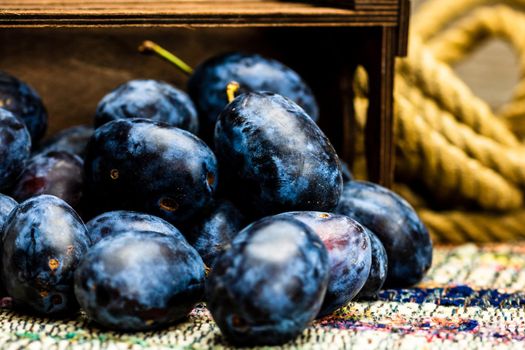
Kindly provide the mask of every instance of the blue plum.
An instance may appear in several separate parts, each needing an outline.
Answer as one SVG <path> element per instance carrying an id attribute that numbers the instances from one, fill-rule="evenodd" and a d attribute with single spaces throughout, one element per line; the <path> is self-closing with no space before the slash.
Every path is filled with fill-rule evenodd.
<path id="1" fill-rule="evenodd" d="M 215 133 L 215 147 L 227 193 L 244 208 L 250 209 L 261 215 L 266 215 L 295 210 L 307 210 L 330 211 L 337 205 L 342 189 L 342 176 L 338 156 L 327 138 L 302 108 L 289 99 L 270 92 L 252 92 L 237 96 L 223 111 L 218 118 Z"/>
<path id="2" fill-rule="evenodd" d="M 342 175 L 343 183 L 345 183 L 353 180 L 354 178 L 349 166 L 346 162 L 342 161 L 340 161 L 342 170 Z"/>
<path id="3" fill-rule="evenodd" d="M 379 185 L 361 181 L 352 181 L 345 184 L 339 204 L 336 210 L 339 213 L 353 218 L 376 234 L 385 248 L 388 259 L 388 271 L 385 286 L 392 287 L 409 287 L 419 282 L 431 266 L 432 258 L 432 243 L 428 231 L 415 211 L 405 200 L 395 193 Z"/>
<path id="4" fill-rule="evenodd" d="M 88 145 L 85 163 L 85 174 L 88 191 L 96 198 L 89 199 L 103 211 L 118 210 L 131 210 L 149 213 L 163 218 L 173 224 L 188 220 L 210 204 L 217 187 L 217 161 L 214 154 L 203 141 L 187 131 L 164 124 L 144 119 L 121 119 L 105 124 L 98 128 Z"/>
<path id="5" fill-rule="evenodd" d="M 26 166 L 19 176 L 12 190 L 12 194 L 15 199 L 19 201 L 23 201 L 31 197 L 43 194 L 49 194 L 60 198 L 65 201 L 74 208 L 78 209 L 82 198 L 83 186 L 83 160 L 77 156 L 65 151 L 51 151 L 39 154 L 29 160 Z"/>
<path id="6" fill-rule="evenodd" d="M 59 314 L 71 312 L 77 309 L 73 288 L 73 275 L 81 258 L 90 246 L 90 241 L 85 227 L 78 215 L 67 203 L 56 197 L 48 195 L 42 195 L 30 199 L 18 205 L 5 222 L 2 240 L 2 260 L 1 277 L 6 290 L 18 305 L 43 314 Z"/>
<path id="7" fill-rule="evenodd" d="M 50 138 L 44 141 L 37 151 L 39 153 L 45 153 L 51 151 L 64 151 L 72 153 L 82 158 L 84 157 L 87 144 L 94 132 L 94 128 L 86 125 L 78 125 L 61 131 Z"/>
<path id="8" fill-rule="evenodd" d="M 182 91 L 163 81 L 151 80 L 132 80 L 122 84 L 102 98 L 98 106 L 95 117 L 95 126 L 98 127 L 110 121 L 119 119 L 140 118 L 149 119 L 165 123 L 191 132 L 196 134 L 198 130 L 198 119 L 196 110 L 194 104 L 187 94 Z"/>
<path id="9" fill-rule="evenodd" d="M 26 162 L 30 155 L 31 143 L 31 139 L 28 131 L 22 120 L 15 116 L 6 109 L 0 108 L 0 190 L 9 189 L 13 184 L 24 167 Z"/>
<path id="10" fill-rule="evenodd" d="M 38 93 L 34 89 L 24 82 L 5 72 L 0 71 L 0 107 L 9 110 L 16 116 L 23 120 L 30 134 L 34 145 L 43 137 L 47 128 L 47 112 Z"/>
<path id="11" fill-rule="evenodd" d="M 383 245 L 377 236 L 373 232 L 366 228 L 365 230 L 369 236 L 372 249 L 372 259 L 370 273 L 366 282 L 356 297 L 356 299 L 365 300 L 372 300 L 377 299 L 377 296 L 385 281 L 387 276 L 388 266 L 388 259 L 386 251 Z"/>
<path id="12" fill-rule="evenodd" d="M 368 234 L 365 232 L 365 228 L 356 221 L 344 215 L 309 211 L 311 212 L 290 212 L 277 215 L 276 217 L 290 217 L 300 221 L 307 225 L 320 237 L 327 249 L 328 253 L 330 269 L 330 278 L 325 298 L 318 317 L 327 315 L 345 305 L 352 300 L 366 283 L 371 269 L 372 251 Z"/>
<path id="13" fill-rule="evenodd" d="M 1 241 L 3 234 L 3 226 L 9 215 L 12 211 L 18 204 L 14 199 L 4 194 L 0 194 L 0 252 L 2 251 L 1 246 Z M 0 296 L 5 295 L 5 291 L 3 287 L 3 283 L 0 283 Z M 0 256 L 0 271 L 2 266 L 1 257 L 1 253 Z M 1 277 L 0 280 L 1 282 Z"/>
<path id="14" fill-rule="evenodd" d="M 217 200 L 204 214 L 193 220 L 184 231 L 189 242 L 199 253 L 207 266 L 212 267 L 214 261 L 218 255 L 230 245 L 233 238 L 244 226 L 244 217 L 240 210 L 232 203 L 226 200 Z"/>
<path id="15" fill-rule="evenodd" d="M 106 327 L 119 330 L 136 331 L 158 328 L 186 317 L 196 303 L 202 300 L 204 291 L 205 269 L 202 260 L 196 251 L 183 239 L 148 231 L 127 231 L 115 236 L 111 236 L 102 240 L 91 249 L 82 260 L 75 274 L 75 293 L 80 304 L 89 318 Z"/>
<path id="16" fill-rule="evenodd" d="M 90 220 L 86 225 L 90 238 L 93 244 L 98 242 L 105 237 L 116 235 L 128 231 L 148 231 L 155 232 L 167 235 L 173 235 L 179 239 L 183 238 L 182 232 L 166 221 L 158 217 L 148 214 L 130 211 L 119 210 L 104 213 Z"/>
<path id="17" fill-rule="evenodd" d="M 292 218 L 266 217 L 250 225 L 240 232 L 233 240 L 231 248 L 219 255 L 207 280 L 206 287 L 207 306 L 223 334 L 232 343 L 245 346 L 283 344 L 299 335 L 318 313 L 322 304 L 328 283 L 329 273 L 328 252 L 319 237 L 305 224 Z"/>
<path id="18" fill-rule="evenodd" d="M 304 109 L 311 118 L 317 121 L 319 112 L 315 98 L 310 88 L 296 72 L 278 61 L 255 54 L 247 54 L 235 52 L 217 56 L 207 60 L 198 66 L 188 81 L 188 92 L 196 104 L 201 118 L 201 134 L 204 140 L 209 141 L 213 139 L 213 134 L 217 117 L 227 104 L 225 92 L 227 84 L 231 81 L 237 81 L 241 87 L 241 92 L 264 91 L 270 91 L 287 97 L 294 101 Z"/>
<path id="19" fill-rule="evenodd" d="M 6 195 L 2 194 L 0 194 L 0 241 L 1 239 L 1 234 L 2 230 L 1 230 L 7 218 L 13 209 L 18 205 L 17 201 L 10 197 Z"/>

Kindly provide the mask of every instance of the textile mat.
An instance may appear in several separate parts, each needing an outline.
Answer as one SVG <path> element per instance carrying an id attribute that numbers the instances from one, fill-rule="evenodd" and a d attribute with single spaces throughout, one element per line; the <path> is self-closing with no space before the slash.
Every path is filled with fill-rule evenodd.
<path id="1" fill-rule="evenodd" d="M 524 349 L 525 342 L 525 244 L 440 246 L 435 249 L 433 266 L 424 281 L 415 288 L 410 289 L 382 291 L 377 302 L 353 302 L 332 315 L 316 322 L 294 341 L 280 348 L 287 349 L 448 349 Z M 26 316 L 7 309 L 0 309 L 0 349 L 136 349 L 151 348 L 184 349 L 231 348 L 224 340 L 204 306 L 198 306 L 193 311 L 187 321 L 159 331 L 129 334 L 106 331 L 87 321 L 83 315 L 71 320 L 55 320 Z"/>

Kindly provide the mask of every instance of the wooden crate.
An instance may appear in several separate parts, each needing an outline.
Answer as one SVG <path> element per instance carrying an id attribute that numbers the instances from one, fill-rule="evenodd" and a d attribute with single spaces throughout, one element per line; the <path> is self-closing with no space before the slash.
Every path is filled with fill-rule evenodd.
<path id="1" fill-rule="evenodd" d="M 211 55 L 230 50 L 257 52 L 279 59 L 299 72 L 311 85 L 319 101 L 321 113 L 320 123 L 343 159 L 352 161 L 353 147 L 351 136 L 353 113 L 351 77 L 357 64 L 365 65 L 370 77 L 370 104 L 366 135 L 366 144 L 369 174 L 371 180 L 390 187 L 393 175 L 392 100 L 394 58 L 406 54 L 409 0 L 328 0 L 306 1 L 246 0 L 111 0 L 3 0 L 0 10 L 0 38 L 2 42 L 0 68 L 26 80 L 40 92 L 48 108 L 50 116 L 50 133 L 71 125 L 91 122 L 97 103 L 103 95 L 120 83 L 133 78 L 150 78 L 167 80 L 180 87 L 185 87 L 185 77 L 159 59 L 139 55 L 135 48 L 144 39 L 153 39 L 195 65 Z"/>

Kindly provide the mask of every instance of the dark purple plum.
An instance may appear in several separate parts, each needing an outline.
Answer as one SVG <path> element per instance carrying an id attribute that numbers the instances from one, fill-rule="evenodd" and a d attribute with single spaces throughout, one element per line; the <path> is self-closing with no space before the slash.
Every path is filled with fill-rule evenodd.
<path id="1" fill-rule="evenodd" d="M 346 162 L 342 161 L 339 162 L 341 163 L 342 175 L 343 183 L 345 183 L 354 179 L 352 172 L 351 173 L 350 168 Z"/>
<path id="2" fill-rule="evenodd" d="M 38 93 L 34 89 L 24 82 L 5 72 L 0 71 L 0 107 L 9 110 L 16 116 L 23 120 L 28 130 L 34 145 L 43 137 L 47 128 L 47 112 Z"/>
<path id="3" fill-rule="evenodd" d="M 65 201 L 74 208 L 78 209 L 82 197 L 83 187 L 83 160 L 77 156 L 68 152 L 62 151 L 50 151 L 45 153 L 39 154 L 30 159 L 25 168 L 19 176 L 13 188 L 12 193 L 13 197 L 19 201 L 23 201 L 29 198 L 43 194 L 53 195 L 60 198 Z"/>
<path id="4" fill-rule="evenodd" d="M 230 245 L 233 238 L 244 226 L 244 217 L 240 210 L 232 203 L 226 200 L 217 200 L 204 214 L 193 220 L 188 229 L 184 230 L 189 242 L 199 253 L 207 266 L 212 267 L 214 261 L 218 255 Z"/>
<path id="5" fill-rule="evenodd" d="M 370 272 L 371 266 L 372 253 L 370 241 L 364 227 L 354 220 L 344 215 L 309 211 L 311 212 L 292 212 L 280 214 L 275 217 L 290 217 L 300 221 L 307 225 L 320 237 L 327 249 L 328 253 L 330 269 L 330 278 L 324 301 L 318 316 L 321 317 L 330 314 L 341 307 L 346 305 L 356 296 L 366 282 Z"/>
<path id="6" fill-rule="evenodd" d="M 381 186 L 372 183 L 360 181 L 351 181 L 344 185 L 343 193 L 336 211 L 339 213 L 353 218 L 376 234 L 385 248 L 388 259 L 388 271 L 385 286 L 392 287 L 409 287 L 419 282 L 431 266 L 432 258 L 432 243 L 428 231 L 415 211 L 405 200 L 395 193 Z"/>
<path id="7" fill-rule="evenodd" d="M 199 255 L 185 240 L 155 232 L 145 231 L 127 231 L 115 236 L 111 236 L 102 240 L 91 249 L 82 260 L 75 274 L 75 293 L 80 304 L 89 318 L 106 327 L 117 330 L 138 331 L 162 327 L 186 317 L 196 303 L 202 300 L 204 291 L 205 271 L 204 265 Z"/>
<path id="8" fill-rule="evenodd" d="M 366 228 L 365 230 L 369 236 L 372 250 L 372 257 L 370 273 L 366 282 L 356 297 L 356 299 L 363 300 L 375 300 L 385 281 L 387 276 L 388 266 L 388 260 L 386 251 L 383 245 L 377 236 L 373 232 Z"/>
<path id="9" fill-rule="evenodd" d="M 296 72 L 278 61 L 255 54 L 247 54 L 235 52 L 225 54 L 208 59 L 197 67 L 188 81 L 188 90 L 190 95 L 195 102 L 201 119 L 201 134 L 204 140 L 209 141 L 213 140 L 213 135 L 217 117 L 227 104 L 225 91 L 227 84 L 231 81 L 237 81 L 241 87 L 241 92 L 264 91 L 270 91 L 287 97 L 302 107 L 312 119 L 317 120 L 319 112 L 315 98 L 310 88 Z"/>
<path id="10" fill-rule="evenodd" d="M 231 343 L 244 346 L 282 344 L 299 335 L 316 316 L 322 304 L 328 283 L 329 273 L 328 252 L 319 237 L 304 223 L 288 217 L 266 217 L 248 226 L 234 238 L 230 249 L 226 250 L 217 258 L 206 283 L 207 306 L 223 334 Z"/>
<path id="11" fill-rule="evenodd" d="M 77 309 L 73 288 L 73 275 L 81 258 L 90 246 L 90 241 L 85 227 L 80 218 L 76 213 L 67 203 L 56 197 L 48 195 L 42 195 L 30 199 L 18 205 L 9 216 L 4 226 L 4 233 L 2 239 L 2 261 L 1 278 L 9 296 L 13 298 L 16 304 L 43 314 L 57 314 L 68 313 Z"/>
<path id="12" fill-rule="evenodd" d="M 1 234 L 2 230 L 1 230 L 7 218 L 13 209 L 18 205 L 17 201 L 10 197 L 6 195 L 2 194 L 0 194 L 0 240 L 1 238 Z"/>
<path id="13" fill-rule="evenodd" d="M 240 95 L 236 98 L 223 110 L 218 119 L 215 132 L 215 147 L 221 170 L 221 176 L 225 184 L 225 192 L 241 207 L 249 209 L 260 215 L 266 215 L 295 210 L 307 210 L 330 211 L 336 207 L 342 190 L 342 176 L 338 156 L 327 138 L 302 108 L 289 99 L 270 92 L 253 92 Z"/>
<path id="14" fill-rule="evenodd" d="M 9 215 L 12 211 L 18 204 L 14 199 L 10 197 L 0 193 L 0 271 L 2 266 L 1 257 L 1 241 L 3 233 L 3 226 Z M 2 283 L 0 283 L 0 297 L 5 295 L 5 291 Z M 0 280 L 1 282 L 1 277 Z"/>
<path id="15" fill-rule="evenodd" d="M 186 130 L 195 134 L 198 132 L 198 119 L 196 110 L 192 101 L 188 95 L 182 91 L 163 81 L 151 80 L 132 80 L 122 84 L 102 98 L 98 106 L 95 117 L 95 126 L 98 127 L 110 121 L 119 119 L 140 118 L 149 119 L 165 123 Z"/>
<path id="16" fill-rule="evenodd" d="M 84 157 L 87 144 L 94 132 L 94 128 L 86 125 L 78 125 L 61 131 L 50 138 L 44 141 L 37 151 L 39 153 L 45 153 L 51 151 L 65 151 L 76 155 L 82 158 Z"/>
<path id="17" fill-rule="evenodd" d="M 0 190 L 5 190 L 11 187 L 20 173 L 24 168 L 26 162 L 30 156 L 31 142 L 31 138 L 25 125 L 22 120 L 15 116 L 8 110 L 0 108 Z M 0 73 L 0 82 L 2 76 Z"/>
<path id="18" fill-rule="evenodd" d="M 85 174 L 88 191 L 90 192 L 92 206 L 97 206 L 101 212 L 115 210 L 130 210 L 149 213 L 163 218 L 172 223 L 178 223 L 189 219 L 200 212 L 211 203 L 217 184 L 217 162 L 215 156 L 205 143 L 187 131 L 164 124 L 144 119 L 119 119 L 105 124 L 97 129 L 88 145 L 85 163 Z"/>
<path id="19" fill-rule="evenodd" d="M 168 222 L 158 217 L 148 214 L 130 211 L 113 211 L 104 213 L 90 220 L 86 225 L 90 238 L 93 244 L 98 242 L 105 237 L 116 235 L 128 231 L 148 231 L 155 232 L 167 235 L 172 235 L 181 240 L 183 237 L 182 233 L 176 228 Z"/>

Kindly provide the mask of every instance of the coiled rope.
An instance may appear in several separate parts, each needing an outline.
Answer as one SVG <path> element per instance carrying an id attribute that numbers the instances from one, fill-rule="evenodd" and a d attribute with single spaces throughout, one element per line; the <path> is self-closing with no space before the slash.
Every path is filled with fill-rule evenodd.
<path id="1" fill-rule="evenodd" d="M 409 56 L 396 62 L 394 105 L 396 144 L 396 179 L 409 185 L 396 184 L 395 188 L 415 206 L 434 237 L 434 241 L 460 243 L 467 241 L 505 241 L 525 238 L 525 147 L 521 140 L 525 135 L 525 34 L 525 0 L 429 0 L 420 7 L 411 24 Z M 519 58 L 520 79 L 509 102 L 504 105 L 498 113 L 494 112 L 487 103 L 475 95 L 470 89 L 454 72 L 450 66 L 464 59 L 481 43 L 490 38 L 499 38 L 509 43 L 515 50 Z M 364 69 L 358 68 L 355 80 L 356 91 L 355 108 L 359 133 L 357 150 L 362 152 L 363 133 L 367 107 L 367 81 Z M 358 157 L 354 169 L 357 177 L 365 177 L 362 157 Z M 446 211 L 434 209 L 447 207 Z"/>

